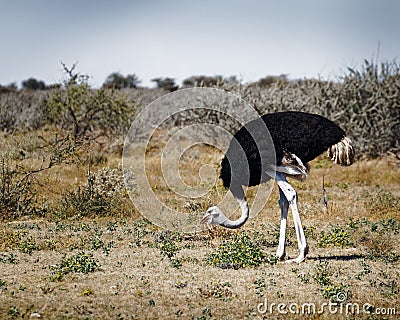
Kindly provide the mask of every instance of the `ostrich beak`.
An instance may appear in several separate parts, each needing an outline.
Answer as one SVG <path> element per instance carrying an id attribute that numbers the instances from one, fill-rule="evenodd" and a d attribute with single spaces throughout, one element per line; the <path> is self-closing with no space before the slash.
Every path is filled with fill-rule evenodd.
<path id="1" fill-rule="evenodd" d="M 211 214 L 210 213 L 206 213 L 203 217 L 201 221 L 201 223 L 207 223 L 209 219 L 211 216 Z"/>

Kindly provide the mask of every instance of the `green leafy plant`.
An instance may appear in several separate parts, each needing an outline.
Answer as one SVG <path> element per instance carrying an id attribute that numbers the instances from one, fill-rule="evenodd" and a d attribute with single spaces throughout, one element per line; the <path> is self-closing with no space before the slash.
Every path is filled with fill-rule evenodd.
<path id="1" fill-rule="evenodd" d="M 347 285 L 342 284 L 338 285 L 334 284 L 331 278 L 334 274 L 334 273 L 327 260 L 320 260 L 314 268 L 314 273 L 312 277 L 315 281 L 320 287 L 320 291 L 323 297 L 332 301 L 333 302 L 343 302 L 349 298 L 351 293 Z"/>
<path id="2" fill-rule="evenodd" d="M 315 271 L 313 278 L 320 286 L 328 286 L 332 284 L 332 281 L 330 277 L 331 277 L 333 273 L 331 269 L 327 260 L 320 260 L 314 269 Z"/>
<path id="3" fill-rule="evenodd" d="M 351 292 L 348 287 L 347 285 L 341 284 L 339 285 L 330 285 L 322 289 L 322 296 L 327 299 L 331 300 L 332 302 L 339 303 L 344 302 L 351 297 Z"/>
<path id="4" fill-rule="evenodd" d="M 149 234 L 149 232 L 146 228 L 149 224 L 148 220 L 142 219 L 137 219 L 133 224 L 133 229 L 129 229 L 125 232 L 129 232 L 132 236 L 133 238 L 131 243 L 139 247 L 146 243 L 145 239 L 144 239 L 147 234 Z"/>
<path id="5" fill-rule="evenodd" d="M 40 246 L 34 241 L 32 237 L 27 237 L 29 238 L 23 241 L 22 241 L 19 247 L 19 249 L 22 253 L 26 253 L 30 255 L 31 255 L 34 250 L 40 250 Z"/>
<path id="6" fill-rule="evenodd" d="M 317 233 L 317 228 L 314 226 L 305 226 L 304 229 L 304 231 L 306 238 L 312 239 L 316 239 L 317 237 L 318 231 Z"/>
<path id="7" fill-rule="evenodd" d="M 89 241 L 88 248 L 90 250 L 99 250 L 101 249 L 105 255 L 109 255 L 110 250 L 111 246 L 112 248 L 113 242 L 109 242 L 107 245 L 99 236 L 95 235 L 90 235 L 88 241 Z"/>
<path id="8" fill-rule="evenodd" d="M 160 250 L 161 255 L 166 256 L 170 262 L 172 267 L 176 268 L 180 268 L 182 265 L 182 259 L 175 256 L 181 249 L 176 242 L 182 241 L 181 235 L 177 232 L 171 232 L 168 230 L 163 230 L 155 235 L 156 242 L 160 242 L 158 246 Z"/>
<path id="9" fill-rule="evenodd" d="M 9 308 L 7 313 L 10 318 L 16 318 L 20 317 L 21 314 L 18 307 L 16 306 L 13 306 L 9 307 Z"/>
<path id="10" fill-rule="evenodd" d="M 307 274 L 301 273 L 303 274 L 299 274 L 298 277 L 302 283 L 309 283 L 310 279 L 309 274 Z"/>
<path id="11" fill-rule="evenodd" d="M 265 281 L 264 277 L 260 277 L 256 279 L 255 279 L 253 283 L 255 287 L 255 292 L 257 296 L 262 297 L 264 296 L 264 291 L 266 284 L 265 286 Z"/>
<path id="12" fill-rule="evenodd" d="M 179 248 L 174 241 L 170 240 L 169 240 L 160 244 L 160 246 L 159 246 L 161 254 L 169 258 L 170 258 L 174 257 L 179 250 Z"/>
<path id="13" fill-rule="evenodd" d="M 85 273 L 85 274 L 93 272 L 97 270 L 100 266 L 98 260 L 94 259 L 93 254 L 88 254 L 84 252 L 78 252 L 78 253 L 69 257 L 64 256 L 59 264 L 49 267 L 53 274 L 51 278 L 54 282 L 55 280 L 59 281 L 62 280 L 63 276 L 70 273 Z"/>
<path id="14" fill-rule="evenodd" d="M 333 246 L 340 247 L 346 247 L 351 245 L 349 232 L 342 227 L 338 226 L 337 226 L 330 230 L 327 234 L 326 232 L 322 230 L 318 241 L 318 245 L 321 247 Z"/>
<path id="15" fill-rule="evenodd" d="M 4 290 L 2 289 L 5 288 L 6 284 L 6 282 L 4 280 L 0 279 L 0 289 Z"/>
<path id="16" fill-rule="evenodd" d="M 87 296 L 94 295 L 94 290 L 93 290 L 89 288 L 90 289 L 87 289 L 83 290 L 81 294 L 84 296 Z"/>
<path id="17" fill-rule="evenodd" d="M 60 218 L 67 218 L 92 217 L 97 216 L 108 215 L 111 210 L 111 206 L 110 205 L 106 198 L 100 195 L 92 193 L 88 188 L 83 188 L 79 187 L 76 191 L 66 191 L 63 196 L 60 207 L 56 215 Z"/>
<path id="18" fill-rule="evenodd" d="M 366 275 L 372 273 L 372 269 L 371 266 L 366 263 L 364 259 L 363 259 L 359 261 L 360 265 L 364 268 L 363 269 L 360 273 L 356 274 L 355 278 L 359 280 L 360 280 Z"/>
<path id="19" fill-rule="evenodd" d="M 16 264 L 18 263 L 18 259 L 17 258 L 14 254 L 10 253 L 11 254 L 5 253 L 0 253 L 0 262 L 5 263 Z"/>
<path id="20" fill-rule="evenodd" d="M 260 247 L 256 245 L 246 233 L 240 233 L 242 234 L 235 235 L 230 239 L 222 241 L 218 248 L 207 255 L 207 263 L 214 266 L 222 268 L 234 268 L 234 269 L 259 266 L 261 263 L 266 262 L 273 264 L 278 261 L 272 257 L 268 258 L 260 248 Z"/>

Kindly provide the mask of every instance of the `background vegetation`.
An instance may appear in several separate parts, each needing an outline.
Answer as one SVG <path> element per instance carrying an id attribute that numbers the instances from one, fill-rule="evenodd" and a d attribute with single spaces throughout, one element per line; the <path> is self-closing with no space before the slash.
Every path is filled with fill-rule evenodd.
<path id="1" fill-rule="evenodd" d="M 363 65 L 358 69 L 348 68 L 348 72 L 339 77 L 336 81 L 328 81 L 312 79 L 296 80 L 289 80 L 286 75 L 268 76 L 254 83 L 243 84 L 234 77 L 225 78 L 221 76 L 193 76 L 183 80 L 182 87 L 204 86 L 215 87 L 236 93 L 257 108 L 260 114 L 284 110 L 299 110 L 321 114 L 341 125 L 355 142 L 359 156 L 376 157 L 399 147 L 400 120 L 400 67 L 396 61 L 378 64 L 365 60 Z M 22 82 L 22 87 L 19 91 L 14 84 L 0 87 L 0 129 L 7 132 L 34 130 L 50 124 L 55 124 L 64 128 L 74 125 L 75 134 L 86 133 L 87 130 L 119 130 L 122 135 L 127 129 L 127 120 L 148 103 L 166 92 L 177 90 L 178 86 L 173 78 L 163 77 L 153 79 L 156 85 L 153 89 L 138 87 L 140 80 L 136 74 L 124 76 L 118 73 L 112 73 L 105 81 L 101 89 L 91 89 L 88 83 L 88 77 L 74 72 L 74 65 L 70 70 L 64 65 L 64 70 L 69 77 L 64 84 L 47 86 L 41 81 L 31 78 Z"/>

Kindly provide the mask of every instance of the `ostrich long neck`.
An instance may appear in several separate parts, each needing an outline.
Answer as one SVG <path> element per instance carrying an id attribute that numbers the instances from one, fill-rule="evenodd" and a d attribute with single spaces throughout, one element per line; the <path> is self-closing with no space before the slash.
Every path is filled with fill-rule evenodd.
<path id="1" fill-rule="evenodd" d="M 225 220 L 221 225 L 227 228 L 234 229 L 241 227 L 247 220 L 249 216 L 249 207 L 246 199 L 245 197 L 241 199 L 240 198 L 236 198 L 240 206 L 242 214 L 241 215 L 239 219 L 233 221 L 228 219 Z"/>
<path id="2" fill-rule="evenodd" d="M 249 207 L 243 190 L 241 185 L 233 183 L 230 188 L 230 190 L 235 198 L 238 202 L 241 209 L 241 215 L 239 219 L 232 221 L 227 218 L 221 225 L 227 228 L 234 229 L 241 227 L 247 220 L 249 217 Z"/>

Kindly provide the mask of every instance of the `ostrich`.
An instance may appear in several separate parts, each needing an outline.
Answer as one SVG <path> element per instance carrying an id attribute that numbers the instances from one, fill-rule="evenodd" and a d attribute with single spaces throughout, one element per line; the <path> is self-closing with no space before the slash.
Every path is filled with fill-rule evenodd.
<path id="1" fill-rule="evenodd" d="M 301 112 L 288 111 L 266 114 L 259 118 L 248 123 L 236 132 L 222 161 L 220 177 L 225 188 L 229 188 L 234 197 L 238 202 L 241 209 L 241 217 L 233 222 L 216 206 L 209 207 L 201 222 L 222 226 L 231 229 L 242 227 L 249 217 L 249 207 L 242 186 L 254 186 L 273 178 L 277 183 L 280 193 L 279 205 L 281 210 L 280 235 L 276 256 L 282 261 L 285 256 L 286 224 L 289 206 L 292 212 L 300 254 L 296 259 L 286 261 L 301 263 L 304 259 L 308 252 L 308 248 L 297 207 L 297 193 L 286 178 L 290 177 L 301 181 L 305 180 L 309 171 L 308 162 L 328 150 L 328 156 L 337 164 L 348 166 L 354 162 L 354 149 L 350 140 L 342 129 L 331 121 L 319 115 Z M 273 142 L 274 148 L 270 147 Z M 269 139 L 268 130 L 271 138 Z"/>

